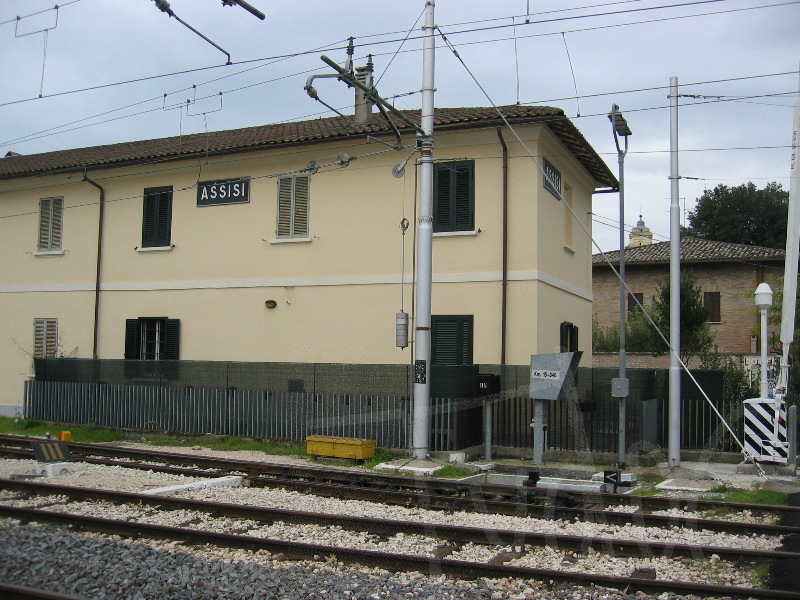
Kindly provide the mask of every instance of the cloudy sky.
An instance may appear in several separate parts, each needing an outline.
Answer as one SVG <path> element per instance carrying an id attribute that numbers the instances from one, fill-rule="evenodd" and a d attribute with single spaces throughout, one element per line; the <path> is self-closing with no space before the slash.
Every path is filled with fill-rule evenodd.
<path id="1" fill-rule="evenodd" d="M 618 160 L 607 112 L 618 103 L 633 132 L 625 165 L 625 224 L 628 231 L 641 214 L 658 242 L 669 239 L 670 118 L 667 94 L 671 76 L 678 77 L 680 100 L 680 197 L 684 216 L 706 188 L 754 182 L 759 188 L 774 180 L 787 189 L 793 108 L 797 98 L 800 57 L 800 0 L 625 0 L 611 3 L 594 0 L 436 0 L 436 22 L 450 46 L 439 37 L 436 62 L 437 107 L 539 104 L 561 107 L 616 174 Z M 153 0 L 63 0 L 56 11 L 53 0 L 0 0 L 0 157 L 10 150 L 25 154 L 327 116 L 334 114 L 308 97 L 302 89 L 309 74 L 332 72 L 320 59 L 322 53 L 343 64 L 347 37 L 355 37 L 357 66 L 373 53 L 381 96 L 394 97 L 397 108 L 419 108 L 422 64 L 420 31 L 425 0 L 249 0 L 267 16 L 263 22 L 240 7 L 223 7 L 221 0 L 169 0 L 175 15 L 215 45 L 158 9 Z M 616 194 L 595 195 L 593 227 L 595 240 L 604 251 L 619 248 L 619 204 Z M 316 82 L 321 99 L 349 114 L 353 92 L 332 79 Z"/>

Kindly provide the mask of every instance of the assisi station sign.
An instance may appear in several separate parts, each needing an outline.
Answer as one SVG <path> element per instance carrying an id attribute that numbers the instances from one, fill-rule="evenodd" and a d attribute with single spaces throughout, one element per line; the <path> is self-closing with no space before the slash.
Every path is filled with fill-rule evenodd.
<path id="1" fill-rule="evenodd" d="M 197 199 L 197 206 L 204 206 L 239 203 L 249 203 L 249 191 L 250 177 L 204 182 L 198 182 Z"/>

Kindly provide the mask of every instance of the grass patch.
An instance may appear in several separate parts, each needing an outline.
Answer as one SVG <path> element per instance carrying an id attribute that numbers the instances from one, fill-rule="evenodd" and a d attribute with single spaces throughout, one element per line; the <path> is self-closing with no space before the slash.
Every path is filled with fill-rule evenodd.
<path id="1" fill-rule="evenodd" d="M 474 472 L 458 465 L 453 463 L 448 463 L 434 473 L 434 477 L 445 478 L 462 478 L 474 475 Z"/>
<path id="2" fill-rule="evenodd" d="M 20 418 L 0 417 L 0 433 L 30 436 L 45 436 L 48 432 L 54 440 L 60 431 L 71 431 L 73 441 L 91 443 L 104 443 L 121 440 L 121 435 L 117 430 L 101 427 L 95 424 L 75 425 L 68 425 L 31 419 Z"/>
<path id="3" fill-rule="evenodd" d="M 216 439 L 189 437 L 184 438 L 164 437 L 151 437 L 147 439 L 147 443 L 155 446 L 178 447 L 187 447 L 200 446 L 221 451 L 248 451 L 261 452 L 272 455 L 306 457 L 305 445 L 292 444 L 235 436 Z"/>
<path id="4" fill-rule="evenodd" d="M 377 465 L 397 459 L 406 457 L 408 455 L 381 449 L 377 449 L 374 457 L 364 462 L 364 468 L 369 469 L 374 469 Z"/>
<path id="5" fill-rule="evenodd" d="M 787 494 L 777 491 L 760 489 L 751 491 L 741 490 L 731 490 L 726 493 L 724 500 L 730 502 L 759 504 L 770 505 L 782 505 L 786 503 L 787 498 Z"/>
<path id="6" fill-rule="evenodd" d="M 766 589 L 767 585 L 767 580 L 770 573 L 773 561 L 769 560 L 758 562 L 752 572 L 752 576 L 750 580 L 752 587 L 760 589 Z"/>

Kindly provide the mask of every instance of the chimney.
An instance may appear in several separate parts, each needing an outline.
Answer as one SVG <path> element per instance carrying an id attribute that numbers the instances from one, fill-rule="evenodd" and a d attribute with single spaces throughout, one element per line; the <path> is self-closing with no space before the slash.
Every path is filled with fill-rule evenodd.
<path id="1" fill-rule="evenodd" d="M 372 101 L 368 99 L 366 94 L 360 87 L 355 87 L 355 106 L 354 121 L 359 124 L 366 124 L 371 122 L 372 118 L 372 109 L 373 105 Z M 370 55 L 366 66 L 356 68 L 356 80 L 371 90 L 373 89 L 373 67 L 372 56 Z"/>

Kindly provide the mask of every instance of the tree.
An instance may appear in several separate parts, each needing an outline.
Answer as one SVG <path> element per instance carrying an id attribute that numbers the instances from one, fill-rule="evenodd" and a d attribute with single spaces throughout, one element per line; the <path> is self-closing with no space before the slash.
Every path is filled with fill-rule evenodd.
<path id="1" fill-rule="evenodd" d="M 745 184 L 733 187 L 721 184 L 710 190 L 706 190 L 697 200 L 696 208 L 688 214 L 689 227 L 683 229 L 684 235 L 710 240 L 776 248 L 785 248 L 789 191 L 783 190 L 781 185 L 774 182 L 769 184 L 763 189 L 757 189 L 753 182 Z"/>
<path id="2" fill-rule="evenodd" d="M 705 303 L 702 290 L 696 283 L 696 278 L 691 270 L 681 270 L 680 331 L 681 359 L 686 363 L 690 354 L 700 354 L 707 353 L 713 346 L 714 339 L 707 321 L 710 309 Z M 654 321 L 665 337 L 669 340 L 670 322 L 670 282 L 667 278 L 659 283 L 657 294 L 653 298 L 650 313 Z M 668 350 L 659 336 L 660 346 L 662 353 Z"/>
<path id="3" fill-rule="evenodd" d="M 705 303 L 702 290 L 696 283 L 696 278 L 691 270 L 683 270 L 681 274 L 681 300 L 680 311 L 681 359 L 688 365 L 689 354 L 709 354 L 714 347 L 714 339 L 707 321 L 709 314 L 709 308 Z M 626 333 L 626 350 L 633 352 L 649 352 L 656 356 L 662 355 L 668 352 L 668 345 L 655 329 L 645 312 L 637 309 L 631 312 L 628 318 Z M 644 308 L 665 338 L 669 341 L 670 323 L 670 280 L 666 279 L 659 283 L 657 293 Z M 595 322 L 593 326 L 593 350 L 597 352 L 610 352 L 619 349 L 619 327 L 616 323 L 604 328 Z"/>

